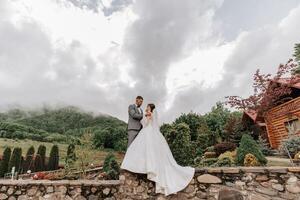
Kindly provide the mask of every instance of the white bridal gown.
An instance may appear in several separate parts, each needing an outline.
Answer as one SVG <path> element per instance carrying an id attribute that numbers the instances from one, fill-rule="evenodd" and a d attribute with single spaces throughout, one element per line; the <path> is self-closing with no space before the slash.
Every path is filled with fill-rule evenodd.
<path id="1" fill-rule="evenodd" d="M 142 129 L 128 148 L 121 166 L 121 168 L 132 172 L 146 174 L 148 179 L 156 182 L 155 192 L 165 194 L 165 196 L 170 194 L 175 193 L 185 188 L 193 178 L 195 171 L 195 169 L 191 167 L 184 167 L 177 164 L 164 137 L 159 130 L 159 126 L 157 122 L 157 114 L 155 111 L 151 120 L 146 119 L 143 123 L 143 129 Z"/>

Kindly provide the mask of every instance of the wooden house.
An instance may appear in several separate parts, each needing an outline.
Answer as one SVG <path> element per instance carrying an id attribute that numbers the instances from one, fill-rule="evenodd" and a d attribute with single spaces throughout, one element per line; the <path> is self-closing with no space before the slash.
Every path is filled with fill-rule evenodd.
<path id="1" fill-rule="evenodd" d="M 277 149 L 280 145 L 283 140 L 287 138 L 291 135 L 300 135 L 300 81 L 295 84 L 291 86 L 291 92 L 289 100 L 273 107 L 266 112 L 263 117 L 259 116 L 255 111 L 244 111 L 243 121 L 247 121 L 260 128 L 261 134 L 265 133 L 272 148 Z M 287 80 L 285 79 L 280 79 L 277 84 L 285 84 Z"/>

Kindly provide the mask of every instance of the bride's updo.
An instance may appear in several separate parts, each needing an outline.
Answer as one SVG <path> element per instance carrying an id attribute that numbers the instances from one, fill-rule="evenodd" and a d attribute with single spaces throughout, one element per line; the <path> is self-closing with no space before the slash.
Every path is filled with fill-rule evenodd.
<path id="1" fill-rule="evenodd" d="M 147 106 L 149 107 L 151 112 L 153 112 L 153 111 L 155 108 L 155 104 L 151 103 L 150 102 Z"/>

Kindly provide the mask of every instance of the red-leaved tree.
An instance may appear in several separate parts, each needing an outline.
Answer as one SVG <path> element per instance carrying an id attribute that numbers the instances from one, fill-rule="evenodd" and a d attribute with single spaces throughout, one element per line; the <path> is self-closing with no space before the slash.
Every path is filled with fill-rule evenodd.
<path id="1" fill-rule="evenodd" d="M 269 109 L 279 104 L 288 100 L 287 98 L 292 91 L 291 86 L 300 81 L 300 76 L 296 74 L 296 75 L 292 73 L 298 65 L 291 59 L 285 64 L 280 64 L 276 74 L 272 76 L 271 74 L 261 74 L 259 68 L 256 72 L 253 77 L 253 87 L 254 93 L 247 98 L 243 98 L 239 96 L 227 96 L 226 104 L 234 108 L 245 110 L 253 110 L 257 112 L 262 115 Z"/>

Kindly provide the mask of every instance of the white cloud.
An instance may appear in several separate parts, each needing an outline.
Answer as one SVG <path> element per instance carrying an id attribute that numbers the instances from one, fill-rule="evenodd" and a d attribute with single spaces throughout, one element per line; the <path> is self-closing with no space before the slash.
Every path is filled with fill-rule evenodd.
<path id="1" fill-rule="evenodd" d="M 1 95 L 0 107 L 5 108 L 9 104 L 17 103 L 26 106 L 37 106 L 47 103 L 53 104 L 60 103 L 76 105 L 91 110 L 110 114 L 127 120 L 127 105 L 133 102 L 136 95 L 143 95 L 147 102 L 152 101 L 158 104 L 163 119 L 168 121 L 175 118 L 178 114 L 192 110 L 205 113 L 217 101 L 228 95 L 247 95 L 251 88 L 251 77 L 256 68 L 260 67 L 267 72 L 273 71 L 280 62 L 284 62 L 292 55 L 293 44 L 300 41 L 300 31 L 299 27 L 300 7 L 290 10 L 290 5 L 284 9 L 290 11 L 285 17 L 271 23 L 247 26 L 247 30 L 238 29 L 233 25 L 235 33 L 224 33 L 222 28 L 222 18 L 218 17 L 218 11 L 223 8 L 222 0 L 206 1 L 191 0 L 185 1 L 159 0 L 120 1 L 116 0 L 99 3 L 92 0 L 81 2 L 74 0 L 47 0 L 16 1 L 2 0 L 0 6 L 0 88 Z M 267 21 L 268 17 L 262 18 Z M 229 43 L 227 38 L 231 38 Z"/>

